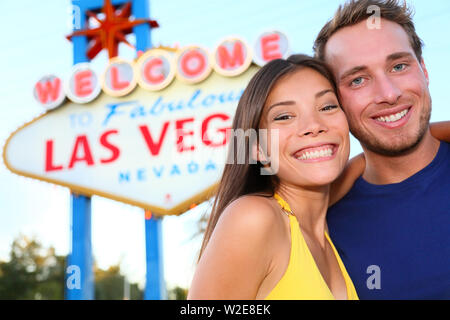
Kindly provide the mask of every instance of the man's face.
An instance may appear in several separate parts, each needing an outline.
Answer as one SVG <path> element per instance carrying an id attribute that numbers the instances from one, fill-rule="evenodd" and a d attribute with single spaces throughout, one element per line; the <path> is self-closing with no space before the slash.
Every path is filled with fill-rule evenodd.
<path id="1" fill-rule="evenodd" d="M 431 111 L 431 100 L 428 87 L 428 75 L 423 61 L 419 62 L 410 44 L 408 36 L 402 27 L 395 23 L 382 19 L 381 29 L 369 29 L 364 21 L 358 24 L 341 29 L 330 38 L 325 48 L 325 59 L 332 67 L 337 83 L 342 106 L 348 118 L 350 130 L 366 150 L 389 156 L 401 155 L 411 150 L 420 143 L 428 128 Z"/>

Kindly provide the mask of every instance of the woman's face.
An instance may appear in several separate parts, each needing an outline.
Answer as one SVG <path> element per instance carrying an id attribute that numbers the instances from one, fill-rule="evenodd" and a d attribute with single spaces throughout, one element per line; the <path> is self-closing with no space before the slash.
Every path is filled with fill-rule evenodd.
<path id="1" fill-rule="evenodd" d="M 268 129 L 268 148 L 271 161 L 278 161 L 278 176 L 280 180 L 291 184 L 310 187 L 328 185 L 338 177 L 343 170 L 347 162 L 349 154 L 349 130 L 347 121 L 344 113 L 340 107 L 332 86 L 327 79 L 315 70 L 308 68 L 304 68 L 281 77 L 272 89 L 265 104 L 259 128 Z M 271 146 L 270 137 L 274 129 L 278 129 L 278 139 L 272 143 L 278 142 L 278 156 L 270 154 Z"/>

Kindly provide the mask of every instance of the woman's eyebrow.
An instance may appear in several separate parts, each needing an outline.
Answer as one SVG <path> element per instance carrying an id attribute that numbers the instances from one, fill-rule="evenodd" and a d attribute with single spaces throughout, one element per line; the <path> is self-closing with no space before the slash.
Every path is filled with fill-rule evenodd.
<path id="1" fill-rule="evenodd" d="M 292 100 L 286 100 L 288 101 L 283 101 L 275 103 L 270 106 L 267 111 L 268 112 L 273 108 L 277 106 L 284 105 L 294 105 L 296 102 Z M 327 89 L 320 91 L 315 94 L 315 98 L 317 99 L 323 96 L 328 93 L 334 93 L 334 90 L 330 89 Z"/>
<path id="2" fill-rule="evenodd" d="M 284 105 L 291 105 L 295 104 L 295 101 L 289 100 L 287 101 L 283 101 L 275 103 L 270 106 L 267 111 L 268 112 L 273 108 L 277 106 Z"/>
<path id="3" fill-rule="evenodd" d="M 332 92 L 330 93 L 334 93 L 334 90 L 330 89 L 327 89 L 323 90 L 315 94 L 315 98 L 317 99 L 325 95 L 326 94 Z"/>

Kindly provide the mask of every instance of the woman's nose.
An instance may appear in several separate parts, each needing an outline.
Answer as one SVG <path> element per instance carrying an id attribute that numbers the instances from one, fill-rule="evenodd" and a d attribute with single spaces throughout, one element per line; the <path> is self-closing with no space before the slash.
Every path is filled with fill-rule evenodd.
<path id="1" fill-rule="evenodd" d="M 328 128 L 320 117 L 320 116 L 316 115 L 312 115 L 307 118 L 304 118 L 300 121 L 304 124 L 299 129 L 298 134 L 301 136 L 310 136 L 315 137 L 321 133 L 328 131 Z"/>

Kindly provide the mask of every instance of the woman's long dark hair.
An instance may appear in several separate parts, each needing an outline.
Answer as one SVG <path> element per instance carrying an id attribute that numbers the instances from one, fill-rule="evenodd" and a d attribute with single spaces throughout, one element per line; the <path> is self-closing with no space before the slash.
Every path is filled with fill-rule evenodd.
<path id="1" fill-rule="evenodd" d="M 304 68 L 310 68 L 318 72 L 329 80 L 336 93 L 336 86 L 332 73 L 324 62 L 306 55 L 291 55 L 288 59 L 277 59 L 270 62 L 263 67 L 253 76 L 239 101 L 232 125 L 233 130 L 241 129 L 245 132 L 250 129 L 258 131 L 263 110 L 268 96 L 275 83 L 283 76 Z M 273 196 L 277 188 L 278 178 L 274 176 L 260 174 L 262 163 L 250 164 L 249 140 L 246 136 L 245 154 L 245 164 L 238 164 L 236 150 L 244 146 L 239 146 L 236 135 L 230 136 L 234 141 L 229 145 L 235 147 L 228 150 L 228 156 L 233 158 L 234 162 L 225 164 L 221 180 L 217 190 L 212 210 L 208 222 L 199 256 L 200 258 L 224 209 L 233 201 L 244 195 L 253 194 L 259 194 L 269 196 Z"/>

